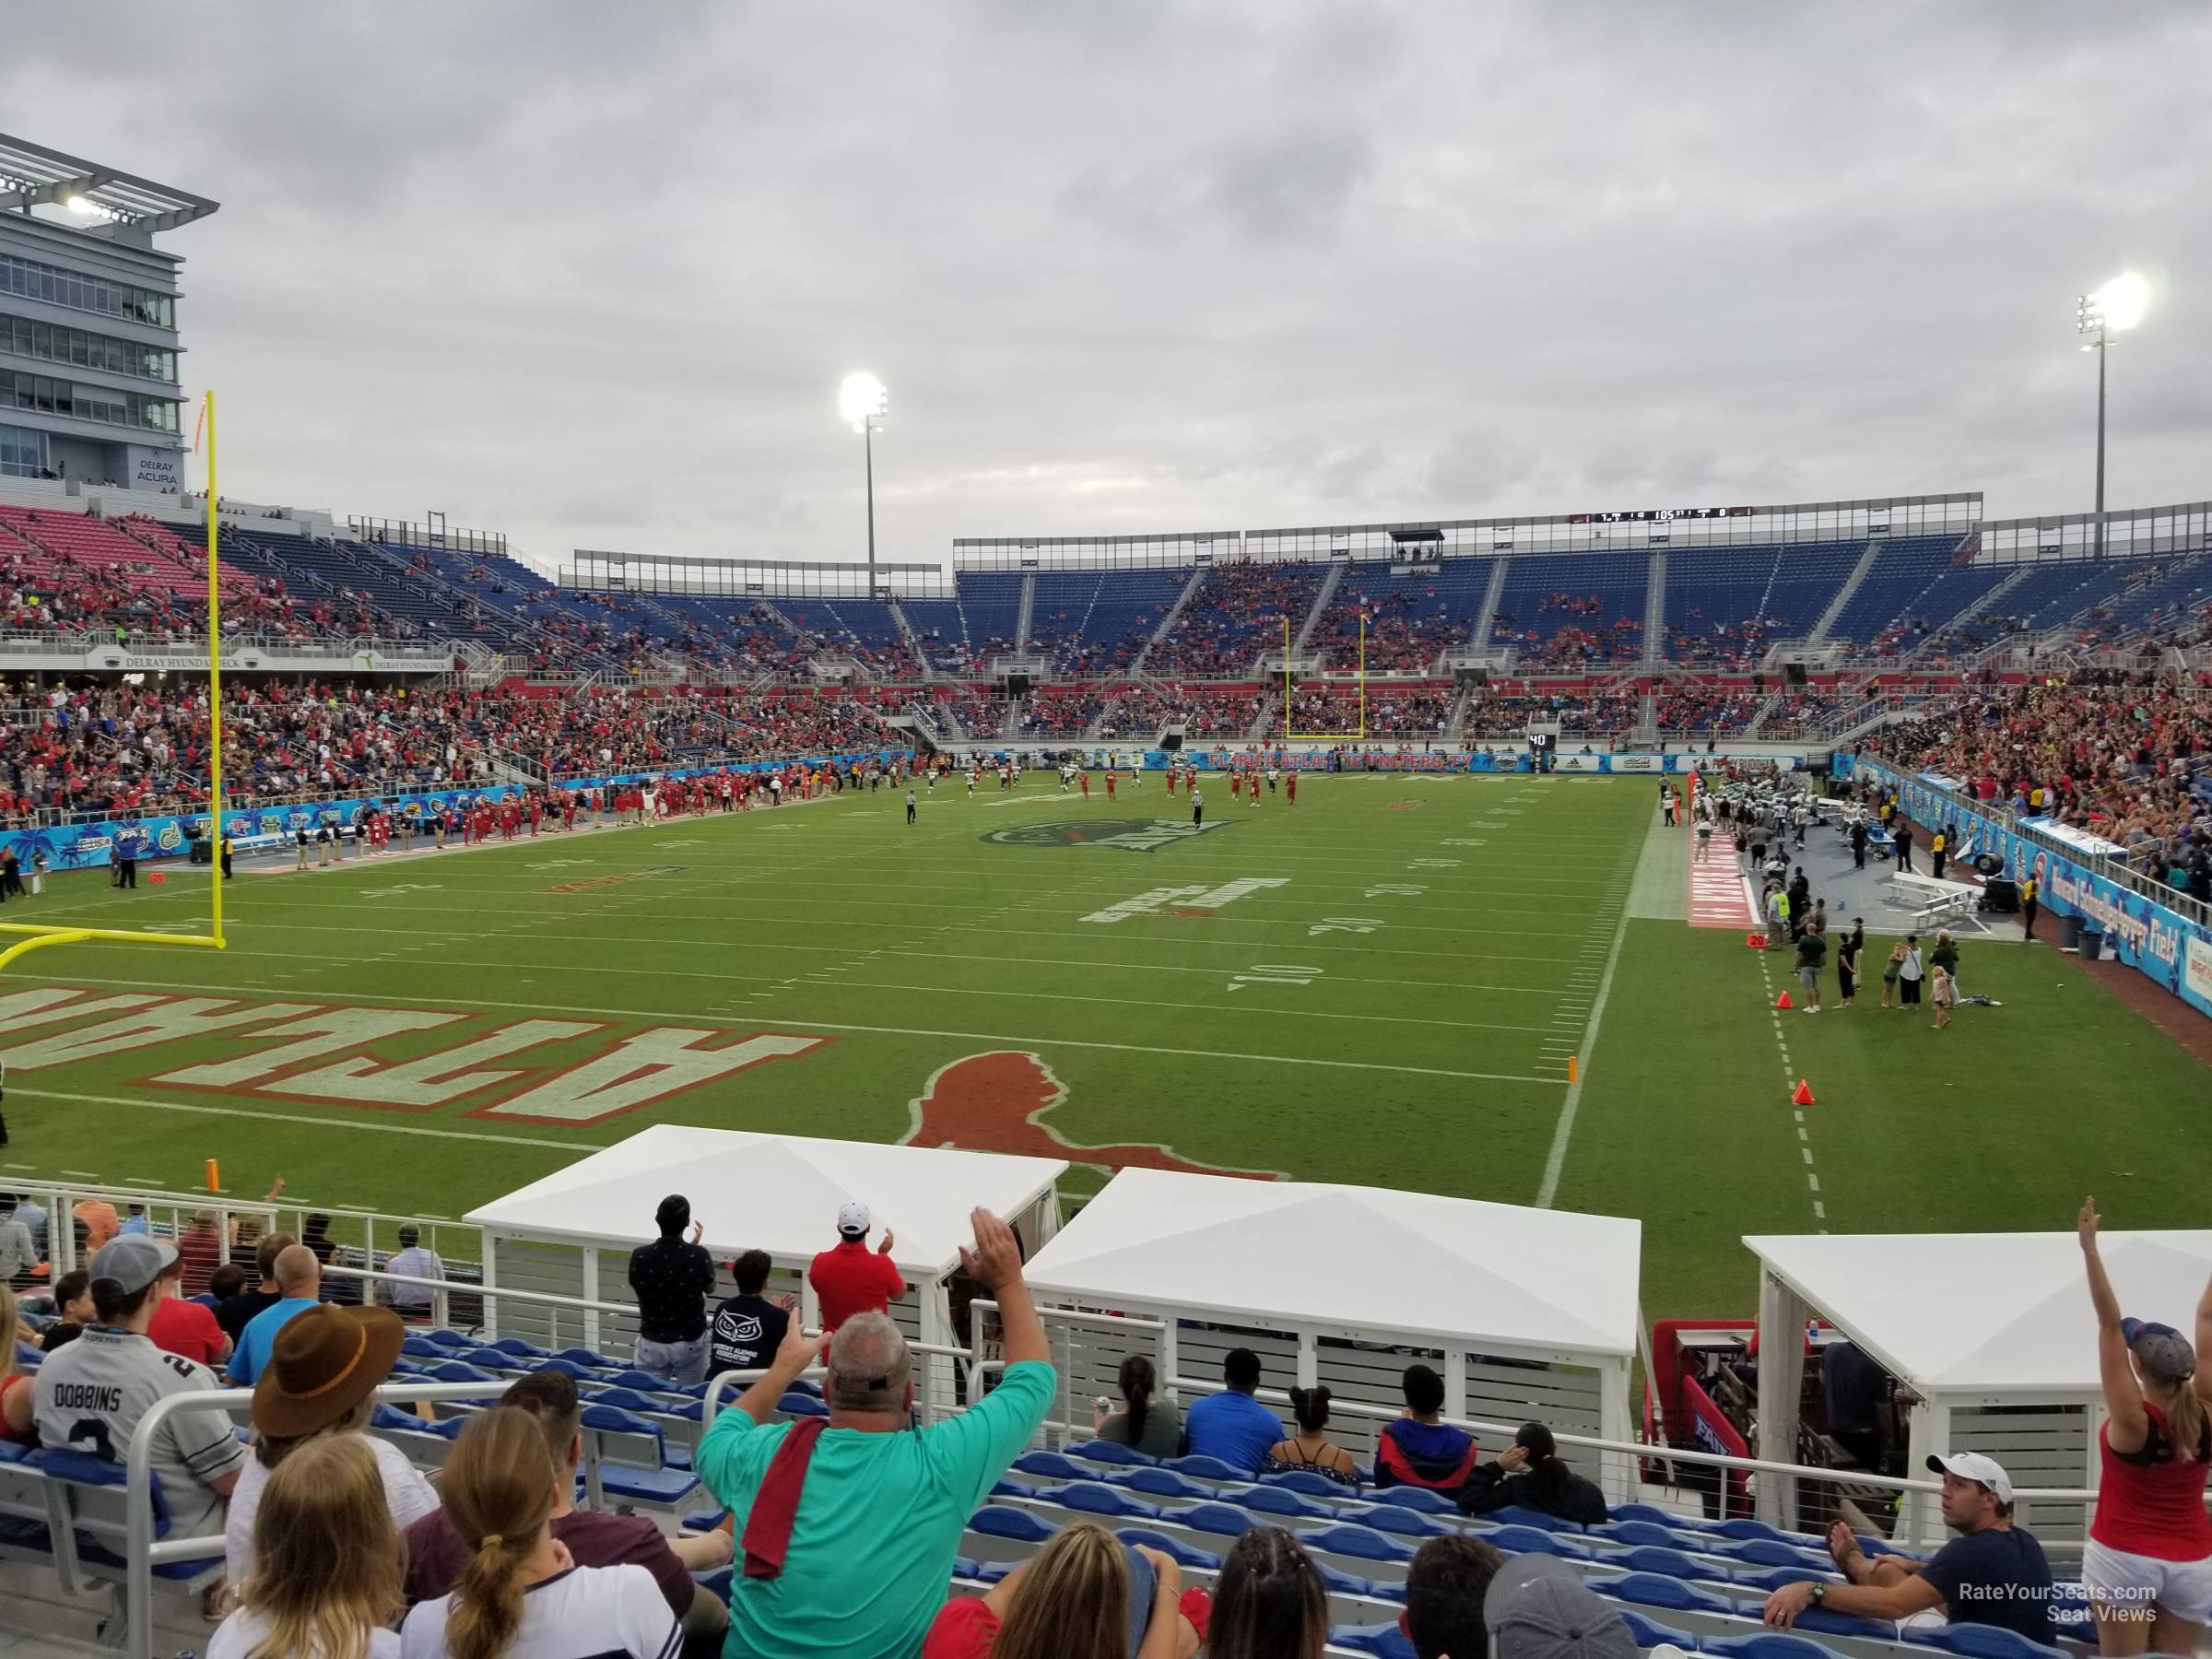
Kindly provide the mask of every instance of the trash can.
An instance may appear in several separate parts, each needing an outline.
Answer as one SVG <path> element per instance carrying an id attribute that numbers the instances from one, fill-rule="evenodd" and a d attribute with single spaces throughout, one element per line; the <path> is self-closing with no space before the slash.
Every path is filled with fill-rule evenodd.
<path id="1" fill-rule="evenodd" d="M 2081 959 L 2094 962 L 2101 959 L 2106 935 L 2100 930 L 2085 926 L 2082 931 L 2079 955 Z"/>
<path id="2" fill-rule="evenodd" d="M 2060 946 L 2062 949 L 2070 951 L 2077 950 L 2081 947 L 2083 929 L 2082 918 L 2077 913 L 2069 913 L 2061 918 L 2061 932 Z"/>

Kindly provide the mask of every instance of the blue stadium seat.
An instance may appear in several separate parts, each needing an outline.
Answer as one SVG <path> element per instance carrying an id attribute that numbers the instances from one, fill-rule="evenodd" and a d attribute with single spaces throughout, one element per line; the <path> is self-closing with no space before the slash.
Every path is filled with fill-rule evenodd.
<path id="1" fill-rule="evenodd" d="M 621 1361 L 610 1359 L 592 1349 L 582 1347 L 571 1347 L 559 1351 L 551 1357 L 554 1361 L 594 1371 L 608 1371 L 625 1369 Z"/>
<path id="2" fill-rule="evenodd" d="M 1427 1488 L 1394 1486 L 1376 1489 L 1369 1495 L 1373 1503 L 1393 1505 L 1429 1514 L 1455 1514 L 1459 1512 L 1456 1503 L 1444 1494 Z"/>
<path id="3" fill-rule="evenodd" d="M 1105 1477 L 1112 1485 L 1156 1497 L 1181 1499 L 1201 1501 L 1208 1500 L 1216 1497 L 1216 1488 L 1189 1479 L 1168 1469 L 1157 1467 L 1142 1467 L 1118 1471 Z M 1073 1478 L 1092 1478 L 1088 1471 L 1078 1471 Z"/>
<path id="4" fill-rule="evenodd" d="M 1292 1491 L 1256 1484 L 1241 1489 L 1224 1492 L 1220 1495 L 1224 1500 L 1261 1513 L 1300 1519 L 1335 1519 L 1341 1512 L 1336 1507 L 1316 1503 Z"/>
<path id="5" fill-rule="evenodd" d="M 458 1350 L 465 1350 L 480 1346 L 476 1340 L 453 1330 L 444 1328 L 436 1328 L 421 1334 L 422 1339 L 441 1348 Z"/>
<path id="6" fill-rule="evenodd" d="M 1030 1495 L 1070 1510 L 1107 1516 L 1148 1520 L 1160 1519 L 1161 1512 L 1158 1506 L 1140 1501 L 1117 1487 L 1098 1480 L 1075 1481 L 1057 1488 L 1037 1488 Z"/>
<path id="7" fill-rule="evenodd" d="M 1648 1546 L 1669 1548 L 1684 1547 L 1683 1536 L 1670 1527 L 1641 1520 L 1618 1520 L 1604 1526 L 1592 1529 L 1593 1535 L 1606 1538 L 1626 1546 Z"/>
<path id="8" fill-rule="evenodd" d="M 1053 1480 L 1077 1480 L 1095 1477 L 1095 1472 L 1057 1453 L 1041 1451 L 1025 1453 L 1011 1465 L 1017 1471 Z"/>
<path id="9" fill-rule="evenodd" d="M 1506 1554 L 1542 1554 L 1578 1559 L 1589 1559 L 1588 1548 L 1559 1535 L 1529 1526 L 1512 1524 L 1499 1527 L 1485 1535 L 1485 1540 Z M 1630 1550 L 1610 1558 L 1618 1560 L 1635 1556 L 1639 1551 Z M 1701 1573 L 1694 1576 L 1708 1577 L 1716 1575 Z"/>
<path id="10" fill-rule="evenodd" d="M 1194 1504 L 1190 1509 L 1171 1512 L 1166 1518 L 1193 1530 L 1238 1536 L 1260 1524 L 1253 1512 L 1225 1502 L 1210 1501 Z"/>
<path id="11" fill-rule="evenodd" d="M 1142 1527 L 1116 1528 L 1116 1536 L 1127 1544 L 1139 1545 L 1162 1551 L 1185 1568 L 1218 1571 L 1223 1559 L 1220 1556 L 1199 1548 L 1162 1532 Z"/>
<path id="12" fill-rule="evenodd" d="M 1738 1608 L 1732 1599 L 1699 1588 L 1679 1578 L 1644 1571 L 1631 1571 L 1614 1578 L 1594 1577 L 1588 1581 L 1594 1591 L 1638 1605 L 1677 1610 L 1735 1616 Z"/>
<path id="13" fill-rule="evenodd" d="M 1761 1521 L 1747 1518 L 1735 1518 L 1714 1524 L 1707 1529 L 1717 1536 L 1736 1541 L 1770 1541 L 1802 1546 L 1813 1542 L 1810 1535 L 1787 1533 Z"/>
<path id="14" fill-rule="evenodd" d="M 1678 1515 L 1654 1505 L 1639 1502 L 1629 1502 L 1612 1506 L 1610 1511 L 1615 1523 L 1645 1523 L 1672 1530 L 1693 1528 L 1702 1524 L 1693 1518 Z"/>
<path id="15" fill-rule="evenodd" d="M 1731 1575 L 1726 1568 L 1698 1561 L 1682 1550 L 1647 1546 L 1632 1547 L 1611 1558 L 1615 1563 L 1627 1567 L 1633 1572 L 1657 1574 L 1686 1580 L 1727 1580 Z"/>
<path id="16" fill-rule="evenodd" d="M 1976 1623 L 1957 1622 L 1932 1629 L 1910 1629 L 1900 1632 L 1907 1641 L 1927 1645 L 1971 1659 L 2058 1659 L 2061 1650 L 2033 1641 L 2013 1630 L 2000 1627 Z"/>
<path id="17" fill-rule="evenodd" d="M 730 1600 L 734 1577 L 734 1567 L 724 1567 L 709 1572 L 693 1574 L 695 1581 L 701 1588 L 713 1594 L 726 1606 Z"/>
<path id="18" fill-rule="evenodd" d="M 1771 1592 L 1795 1583 L 1835 1582 L 1838 1576 L 1833 1572 L 1802 1565 L 1771 1568 L 1763 1570 L 1732 1571 L 1729 1582 Z"/>
<path id="19" fill-rule="evenodd" d="M 1412 1642 L 1394 1624 L 1338 1626 L 1329 1631 L 1329 1646 L 1373 1655 L 1380 1659 L 1418 1659 Z"/>
<path id="20" fill-rule="evenodd" d="M 1753 1566 L 1772 1568 L 1807 1566 L 1832 1571 L 1832 1559 L 1823 1551 L 1812 1551 L 1788 1544 L 1769 1540 L 1752 1540 L 1741 1543 L 1710 1547 L 1709 1553 L 1728 1559 L 1741 1561 Z"/>
<path id="21" fill-rule="evenodd" d="M 1697 1639 L 1690 1633 L 1661 1623 L 1632 1608 L 1618 1609 L 1639 1648 L 1649 1648 L 1671 1643 L 1688 1653 L 1698 1647 Z"/>
<path id="22" fill-rule="evenodd" d="M 1162 1461 L 1162 1466 L 1193 1478 L 1223 1481 L 1238 1481 L 1251 1478 L 1249 1472 L 1235 1468 L 1222 1460 L 1205 1454 L 1189 1454 L 1180 1457 Z"/>
<path id="23" fill-rule="evenodd" d="M 1484 1518 L 1500 1524 L 1529 1526 L 1548 1532 L 1570 1534 L 1580 1534 L 1585 1529 L 1580 1524 L 1526 1506 L 1508 1505 L 1484 1512 Z"/>
<path id="24" fill-rule="evenodd" d="M 1041 1543 L 1053 1535 L 1056 1528 L 1031 1512 L 993 1504 L 979 1510 L 970 1518 L 969 1530 L 982 1535 L 1025 1542 Z"/>
<path id="25" fill-rule="evenodd" d="M 1130 1447 L 1109 1441 L 1092 1441 L 1072 1444 L 1066 1449 L 1069 1455 L 1093 1462 L 1133 1466 L 1151 1466 L 1159 1465 L 1159 1460 Z"/>
<path id="26" fill-rule="evenodd" d="M 982 1565 L 971 1558 L 956 1557 L 951 1575 L 957 1579 L 974 1581 L 980 1579 Z"/>
<path id="27" fill-rule="evenodd" d="M 519 1358 L 540 1359 L 549 1357 L 549 1350 L 516 1337 L 506 1337 L 493 1342 L 489 1346 Z"/>
<path id="28" fill-rule="evenodd" d="M 433 1367 L 427 1373 L 432 1380 L 441 1382 L 480 1382 L 497 1381 L 493 1374 L 472 1365 L 456 1360 L 449 1360 Z"/>
<path id="29" fill-rule="evenodd" d="M 1373 1504 L 1357 1512 L 1361 1523 L 1377 1530 L 1404 1536 L 1425 1538 L 1462 1530 L 1444 1524 L 1430 1515 L 1409 1508 L 1386 1504 Z"/>
<path id="30" fill-rule="evenodd" d="M 1357 1489 L 1312 1470 L 1301 1469 L 1263 1477 L 1261 1484 L 1298 1493 L 1312 1498 L 1342 1500 L 1357 1497 Z"/>
<path id="31" fill-rule="evenodd" d="M 1836 1659 L 1836 1652 L 1806 1638 L 1785 1632 L 1764 1631 L 1708 1640 L 1700 1646 L 1700 1653 L 1724 1656 L 1728 1659 Z"/>
<path id="32" fill-rule="evenodd" d="M 1338 1555 L 1396 1563 L 1410 1562 L 1415 1552 L 1412 1547 L 1375 1529 L 1354 1524 L 1344 1523 L 1301 1534 L 1301 1541 L 1307 1547 Z"/>
<path id="33" fill-rule="evenodd" d="M 779 1412 L 788 1417 L 828 1417 L 828 1406 L 819 1397 L 794 1392 L 784 1393 L 779 1399 L 777 1408 Z"/>

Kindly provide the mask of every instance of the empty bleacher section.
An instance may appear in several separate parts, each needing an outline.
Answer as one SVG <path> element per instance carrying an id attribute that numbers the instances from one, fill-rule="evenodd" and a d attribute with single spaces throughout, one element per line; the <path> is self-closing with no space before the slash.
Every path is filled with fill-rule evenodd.
<path id="1" fill-rule="evenodd" d="M 1703 666 L 1739 667 L 1757 664 L 1771 642 L 1808 636 L 1866 550 L 1863 540 L 1715 548 L 1680 547 L 1669 550 L 1666 575 L 1667 656 L 1676 661 Z M 1838 623 L 1848 622 L 1851 606 Z"/>
<path id="2" fill-rule="evenodd" d="M 1306 644 L 1333 667 L 1351 667 L 1358 662 L 1362 619 L 1365 624 L 1367 667 L 1375 673 L 1417 672 L 1429 668 L 1444 650 L 1467 644 L 1480 615 L 1495 560 L 1454 558 L 1419 564 L 1375 561 L 1350 562 Z"/>
<path id="3" fill-rule="evenodd" d="M 1911 650 L 1921 638 L 1942 628 L 1994 588 L 2010 572 L 2003 567 L 1962 561 L 1959 539 L 1943 536 L 1904 536 L 1887 539 L 1876 554 L 1874 563 L 1827 632 L 1830 642 L 1867 647 L 1874 655 L 1896 655 Z"/>
<path id="4" fill-rule="evenodd" d="M 1041 570 L 1036 575 L 1028 648 L 1049 657 L 1054 673 L 1073 677 L 1109 674 L 1134 664 L 1188 580 L 1189 571 L 1182 569 Z M 976 577 L 976 573 L 963 571 L 959 579 L 964 591 Z"/>
<path id="5" fill-rule="evenodd" d="M 1509 563 L 1491 628 L 1491 643 L 1516 647 L 1524 671 L 1531 665 L 1564 669 L 1633 662 L 1644 654 L 1643 628 L 1650 567 L 1647 554 L 1638 553 L 1589 553 L 1513 558 Z"/>

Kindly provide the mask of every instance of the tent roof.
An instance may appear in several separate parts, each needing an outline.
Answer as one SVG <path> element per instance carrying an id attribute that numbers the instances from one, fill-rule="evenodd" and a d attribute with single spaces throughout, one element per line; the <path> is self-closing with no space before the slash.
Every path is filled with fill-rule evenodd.
<path id="1" fill-rule="evenodd" d="M 835 1213 L 849 1199 L 866 1203 L 880 1228 L 894 1230 L 893 1262 L 912 1279 L 940 1277 L 958 1266 L 958 1246 L 973 1239 L 968 1214 L 979 1204 L 1010 1218 L 1041 1195 L 1068 1166 L 1055 1159 L 658 1124 L 468 1214 L 465 1220 L 500 1230 L 609 1247 L 633 1246 L 653 1238 L 654 1210 L 666 1194 L 686 1194 L 707 1247 L 718 1254 L 759 1247 L 782 1261 L 804 1261 L 835 1242 Z"/>
<path id="2" fill-rule="evenodd" d="M 1416 1336 L 1448 1346 L 1535 1357 L 1633 1354 L 1636 1343 L 1641 1224 L 1637 1221 L 1358 1186 L 1253 1181 L 1125 1168 L 1032 1259 L 1028 1275 L 1033 1289 L 1047 1300 L 1149 1307 L 1285 1325 Z"/>
<path id="3" fill-rule="evenodd" d="M 2100 1391 L 2094 1321 L 2076 1234 L 2052 1233 L 1759 1236 L 1743 1240 L 1763 1265 L 1891 1372 L 1921 1392 L 2041 1391 L 2096 1395 Z M 2186 1328 L 2212 1270 L 2212 1230 L 2104 1233 L 2100 1249 L 2125 1312 Z"/>

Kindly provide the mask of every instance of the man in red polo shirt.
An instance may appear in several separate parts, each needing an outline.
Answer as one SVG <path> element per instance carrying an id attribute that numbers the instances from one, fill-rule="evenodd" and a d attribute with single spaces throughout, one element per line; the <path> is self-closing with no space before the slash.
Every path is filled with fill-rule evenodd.
<path id="1" fill-rule="evenodd" d="M 877 1249 L 871 1253 L 865 1243 L 873 1221 L 866 1205 L 851 1201 L 841 1207 L 838 1218 L 839 1244 L 814 1257 L 807 1277 L 818 1300 L 823 1332 L 833 1333 L 846 1321 L 863 1312 L 887 1311 L 888 1300 L 905 1289 L 902 1273 L 889 1261 L 895 1233 L 888 1227 Z"/>

